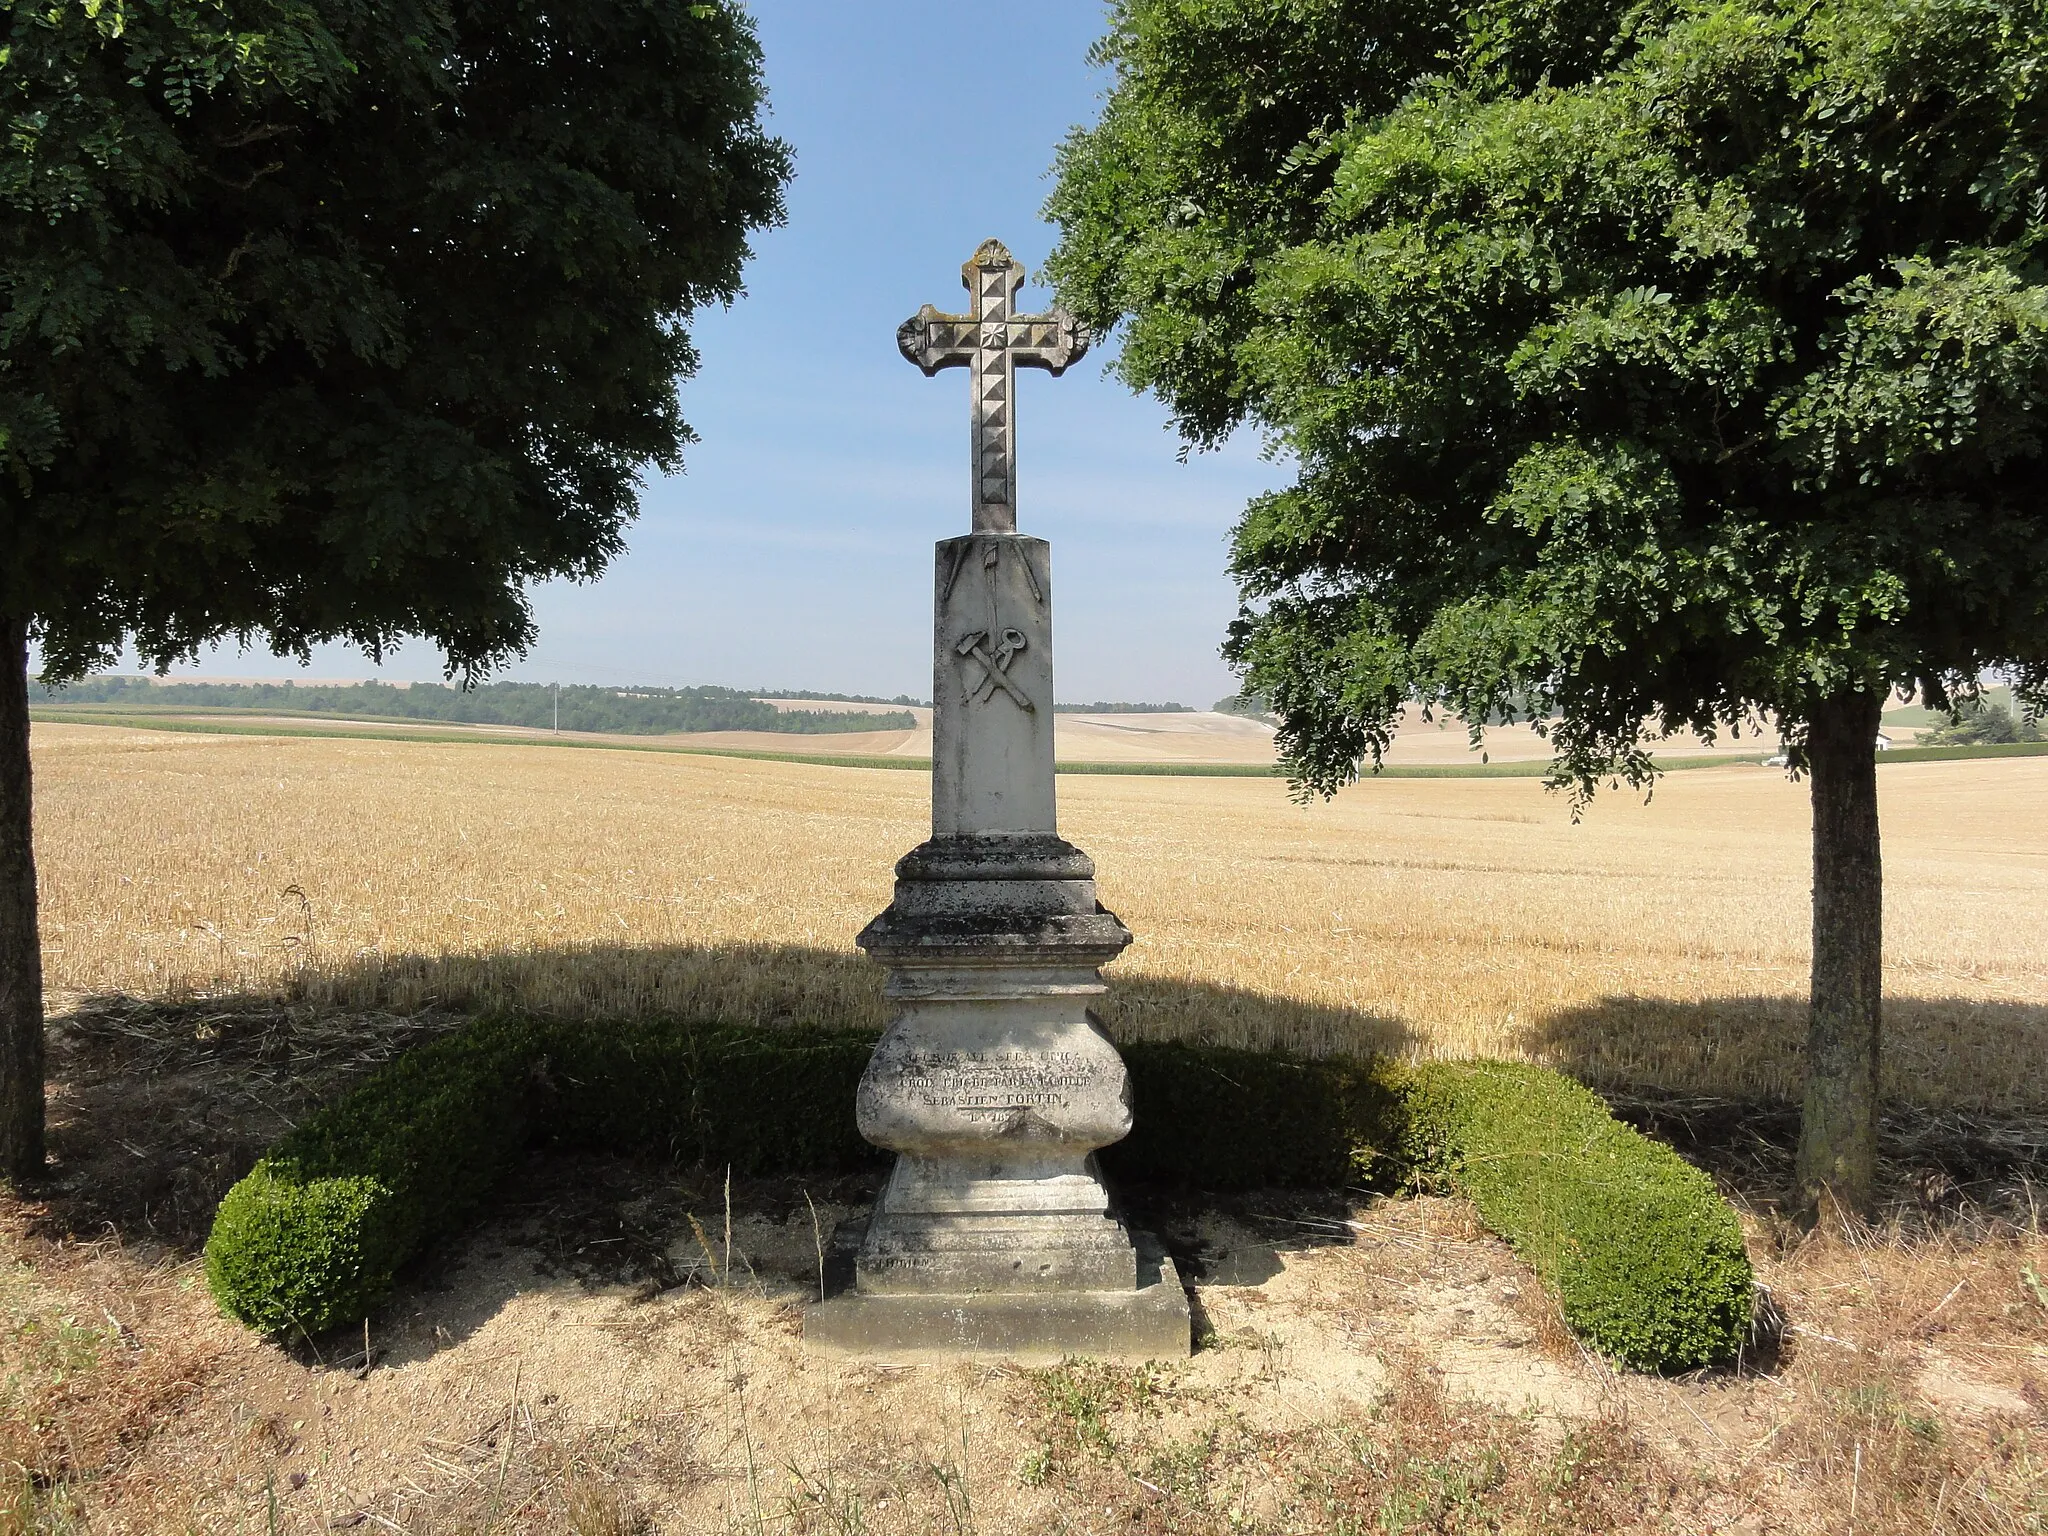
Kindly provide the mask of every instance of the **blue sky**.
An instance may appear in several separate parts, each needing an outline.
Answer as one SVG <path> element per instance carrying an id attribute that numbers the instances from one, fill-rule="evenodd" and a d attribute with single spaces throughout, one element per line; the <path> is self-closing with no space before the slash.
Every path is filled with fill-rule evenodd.
<path id="1" fill-rule="evenodd" d="M 967 384 L 959 370 L 926 379 L 895 352 L 894 328 L 923 302 L 964 307 L 957 269 L 983 238 L 1000 237 L 1035 273 L 1054 240 L 1040 213 L 1056 146 L 1072 125 L 1094 119 L 1107 78 L 1086 62 L 1104 19 L 1100 0 L 1051 0 L 1001 11 L 1001 26 L 979 27 L 961 4 L 845 5 L 844 0 L 754 0 L 772 103 L 772 128 L 796 150 L 787 226 L 759 237 L 742 301 L 693 324 L 704 363 L 681 397 L 700 438 L 680 476 L 650 482 L 625 555 L 594 585 L 553 584 L 535 593 L 540 642 L 510 676 L 542 681 L 774 687 L 928 695 L 931 542 L 967 530 Z M 1059 378 L 1027 372 L 1019 386 L 1019 527 L 1054 541 L 1058 689 L 1064 699 L 1180 700 L 1203 708 L 1233 687 L 1216 650 L 1236 602 L 1224 570 L 1227 532 L 1246 499 L 1283 477 L 1248 438 L 1182 465 L 1161 408 L 1103 375 L 1100 350 Z M 220 676 L 290 676 L 293 663 L 227 649 L 189 671 Z M 371 676 L 361 653 L 335 646 L 316 655 L 313 677 Z M 382 668 L 392 678 L 438 677 L 437 652 L 414 645 Z M 1049 297 L 1034 281 L 1021 297 L 1035 308 Z"/>

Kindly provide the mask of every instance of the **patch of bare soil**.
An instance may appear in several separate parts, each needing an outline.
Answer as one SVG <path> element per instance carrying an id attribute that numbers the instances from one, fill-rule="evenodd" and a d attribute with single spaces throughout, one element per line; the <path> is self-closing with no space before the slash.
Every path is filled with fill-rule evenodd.
<path id="1" fill-rule="evenodd" d="M 1746 1221 L 1771 1323 L 1737 1369 L 1670 1381 L 1617 1372 L 1580 1350 L 1527 1270 L 1457 1201 L 1291 1193 L 1212 1200 L 1133 1190 L 1134 1213 L 1168 1241 L 1195 1285 L 1198 1349 L 1189 1361 L 1132 1371 L 1079 1362 L 1027 1373 L 990 1361 L 926 1367 L 813 1360 L 801 1350 L 801 1310 L 818 1292 L 834 1226 L 873 1196 L 866 1181 L 751 1180 L 611 1158 L 539 1156 L 510 1180 L 488 1222 L 423 1260 L 364 1332 L 282 1351 L 219 1318 L 194 1262 L 206 1195 L 289 1117 L 414 1023 L 200 1017 L 128 1015 L 63 1045 L 64 1159 L 46 1200 L 6 1202 L 0 1244 L 0 1531 L 747 1533 L 1691 1532 L 2020 1535 L 2048 1530 L 2048 1240 L 2024 1201 L 1928 1203 L 1896 1188 L 1898 1217 L 1882 1231 L 1798 1239 L 1761 1205 Z"/>
<path id="2" fill-rule="evenodd" d="M 1979 1114 L 1894 1104 L 1881 1116 L 1879 1171 L 1885 1226 L 1922 1231 L 2039 1226 L 2041 1201 L 2048 1192 L 2048 1116 Z M 1796 1104 L 1638 1090 L 1610 1090 L 1605 1096 L 1612 1112 L 1646 1134 L 1670 1144 L 1760 1216 L 1776 1216 L 1781 1195 L 1791 1187 L 1799 1127 Z"/>
<path id="3" fill-rule="evenodd" d="M 129 1243 L 190 1255 L 202 1246 L 221 1196 L 306 1112 L 422 1039 L 465 1023 L 465 1016 L 429 1009 L 406 1014 L 296 1006 L 269 999 L 236 997 L 167 1002 L 116 995 L 65 999 L 50 1029 L 50 1236 L 118 1236 Z"/>

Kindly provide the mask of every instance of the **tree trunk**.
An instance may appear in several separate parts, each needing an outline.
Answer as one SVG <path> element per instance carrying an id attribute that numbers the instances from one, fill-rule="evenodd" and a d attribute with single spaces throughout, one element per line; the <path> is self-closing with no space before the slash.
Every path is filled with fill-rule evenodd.
<path id="1" fill-rule="evenodd" d="M 33 1179 L 44 1170 L 44 1025 L 36 879 L 33 856 L 31 776 L 27 684 L 27 621 L 20 618 L 0 618 L 0 1175 L 13 1180 Z"/>
<path id="2" fill-rule="evenodd" d="M 1869 1218 L 1874 1206 L 1882 988 L 1882 875 L 1875 765 L 1875 737 L 1880 723 L 1882 693 L 1843 693 L 1818 705 L 1809 721 L 1807 748 L 1812 806 L 1813 914 L 1811 993 L 1806 1082 L 1797 1170 L 1799 1214 L 1808 1226 L 1833 1213 Z"/>

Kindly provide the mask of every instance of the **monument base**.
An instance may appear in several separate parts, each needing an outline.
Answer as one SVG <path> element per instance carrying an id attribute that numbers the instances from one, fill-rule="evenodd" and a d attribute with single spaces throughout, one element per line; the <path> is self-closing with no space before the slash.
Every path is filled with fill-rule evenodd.
<path id="1" fill-rule="evenodd" d="M 921 1362 L 995 1356 L 1024 1366 L 1051 1365 L 1073 1355 L 1127 1365 L 1188 1358 L 1192 1351 L 1191 1305 L 1173 1260 L 1148 1236 L 1136 1233 L 1139 1284 L 1132 1290 L 991 1291 L 966 1294 L 910 1293 L 871 1294 L 849 1291 L 814 1305 L 805 1312 L 803 1337 L 806 1351 L 823 1355 L 854 1355 L 886 1361 Z"/>

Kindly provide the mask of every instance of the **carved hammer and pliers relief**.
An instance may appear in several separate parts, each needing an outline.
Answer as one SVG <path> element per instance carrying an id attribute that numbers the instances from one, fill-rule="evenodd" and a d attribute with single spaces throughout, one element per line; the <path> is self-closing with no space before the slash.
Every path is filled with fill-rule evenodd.
<path id="1" fill-rule="evenodd" d="M 978 630 L 967 633 L 956 644 L 956 652 L 975 661 L 983 670 L 982 680 L 970 691 L 970 698 L 980 702 L 990 698 L 997 687 L 1002 688 L 1020 708 L 1028 712 L 1035 710 L 1033 703 L 1005 673 L 1015 655 L 1027 647 L 1027 636 L 1013 628 L 1002 630 L 993 655 L 987 648 L 988 633 Z"/>

